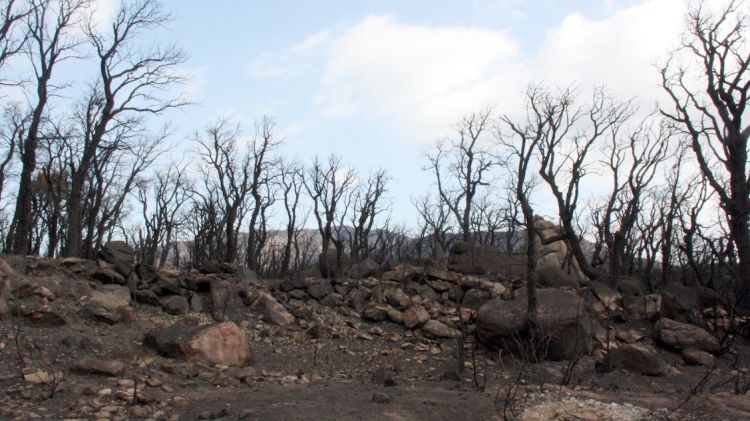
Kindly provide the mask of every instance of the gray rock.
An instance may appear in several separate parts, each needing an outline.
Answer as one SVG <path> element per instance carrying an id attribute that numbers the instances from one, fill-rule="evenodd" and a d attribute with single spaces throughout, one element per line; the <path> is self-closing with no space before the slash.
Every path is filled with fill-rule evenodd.
<path id="1" fill-rule="evenodd" d="M 388 318 L 388 310 L 386 307 L 375 305 L 370 304 L 363 309 L 361 313 L 361 317 L 366 320 L 378 322 L 382 322 Z"/>
<path id="2" fill-rule="evenodd" d="M 318 278 L 319 279 L 311 279 L 307 287 L 307 291 L 310 296 L 314 298 L 319 300 L 332 293 L 333 289 L 330 280 Z"/>
<path id="3" fill-rule="evenodd" d="M 711 354 L 707 352 L 697 349 L 690 348 L 682 349 L 681 355 L 685 364 L 690 365 L 699 365 L 709 367 L 713 366 L 715 362 L 715 357 Z"/>
<path id="4" fill-rule="evenodd" d="M 275 325 L 284 326 L 294 323 L 295 317 L 290 313 L 272 296 L 266 293 L 261 292 L 251 306 L 251 309 L 258 311 L 262 314 L 264 320 Z"/>
<path id="5" fill-rule="evenodd" d="M 171 315 L 181 315 L 187 313 L 189 310 L 189 305 L 187 299 L 182 296 L 175 295 L 171 296 L 164 297 L 160 300 L 160 304 L 164 312 Z"/>
<path id="6" fill-rule="evenodd" d="M 451 328 L 443 323 L 439 321 L 435 320 L 428 320 L 422 328 L 423 331 L 427 336 L 435 338 L 456 338 L 460 336 L 460 332 L 458 330 Z"/>
<path id="7" fill-rule="evenodd" d="M 711 352 L 718 352 L 721 348 L 719 340 L 704 329 L 690 324 L 678 322 L 667 318 L 662 317 L 654 326 L 654 335 L 656 340 L 670 348 L 680 350 L 690 348 Z"/>
<path id="8" fill-rule="evenodd" d="M 356 279 L 360 279 L 365 278 L 376 275 L 380 270 L 380 265 L 371 258 L 368 258 L 353 264 L 346 272 L 346 275 L 352 278 Z"/>
<path id="9" fill-rule="evenodd" d="M 603 372 L 609 372 L 615 369 L 621 369 L 638 373 L 650 376 L 664 376 L 668 372 L 666 364 L 661 360 L 656 349 L 649 345 L 642 343 L 625 344 L 609 351 L 601 365 L 599 366 L 598 371 Z"/>
<path id="10" fill-rule="evenodd" d="M 575 291 L 564 289 L 538 289 L 538 319 L 539 327 L 550 340 L 547 349 L 547 358 L 554 360 L 570 359 L 576 355 L 589 353 L 593 348 L 593 322 L 584 305 L 583 299 Z M 502 347 L 513 341 L 513 337 L 528 335 L 527 312 L 527 301 L 524 297 L 509 301 L 494 299 L 481 306 L 476 315 L 476 330 L 478 339 L 487 345 Z"/>
<path id="11" fill-rule="evenodd" d="M 135 252 L 133 248 L 123 241 L 110 241 L 104 245 L 98 254 L 98 258 L 112 265 L 115 271 L 122 275 L 125 278 L 129 277 L 134 270 Z"/>

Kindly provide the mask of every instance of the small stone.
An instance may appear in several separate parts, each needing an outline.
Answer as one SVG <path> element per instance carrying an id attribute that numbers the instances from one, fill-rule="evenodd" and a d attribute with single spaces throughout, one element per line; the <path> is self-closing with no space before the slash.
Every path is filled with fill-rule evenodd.
<path id="1" fill-rule="evenodd" d="M 385 394 L 380 392 L 375 392 L 372 397 L 372 401 L 376 403 L 381 403 L 386 404 L 384 403 L 389 403 L 390 401 L 389 397 Z"/>

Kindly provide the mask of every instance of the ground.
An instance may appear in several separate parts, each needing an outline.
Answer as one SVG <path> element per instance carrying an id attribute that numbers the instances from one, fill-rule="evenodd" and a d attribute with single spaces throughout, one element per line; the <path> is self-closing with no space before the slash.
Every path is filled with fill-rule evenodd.
<path id="1" fill-rule="evenodd" d="M 499 351 L 468 346 L 463 376 L 456 375 L 456 340 L 430 340 L 405 330 L 402 325 L 389 322 L 369 323 L 337 308 L 314 304 L 316 322 L 282 327 L 268 324 L 250 311 L 240 326 L 252 345 L 254 361 L 251 367 L 233 368 L 166 358 L 143 346 L 144 335 L 153 328 L 191 317 L 198 323 L 211 323 L 210 316 L 201 312 L 169 317 L 156 307 L 138 304 L 129 320 L 111 325 L 77 316 L 80 298 L 90 291 L 94 281 L 55 261 L 34 260 L 35 264 L 11 262 L 27 281 L 54 292 L 54 300 L 47 303 L 67 321 L 63 326 L 34 327 L 28 318 L 8 317 L 0 322 L 0 403 L 0 419 L 133 419 L 384 420 L 481 420 L 510 418 L 528 420 L 622 420 L 626 419 L 721 420 L 750 419 L 750 398 L 733 394 L 735 382 L 747 379 L 747 365 L 733 371 L 734 360 L 750 362 L 750 347 L 740 339 L 736 348 L 740 358 L 730 353 L 719 357 L 716 369 L 683 365 L 678 354 L 664 353 L 672 373 L 662 377 L 649 377 L 620 370 L 604 374 L 595 371 L 597 355 L 582 358 L 574 369 L 571 383 L 565 386 L 558 385 L 568 362 L 544 362 L 527 366 Z M 70 368 L 85 357 L 125 366 L 117 375 L 80 374 Z M 310 335 L 312 324 L 318 324 L 317 335 Z M 522 379 L 515 381 L 518 370 L 526 370 Z"/>

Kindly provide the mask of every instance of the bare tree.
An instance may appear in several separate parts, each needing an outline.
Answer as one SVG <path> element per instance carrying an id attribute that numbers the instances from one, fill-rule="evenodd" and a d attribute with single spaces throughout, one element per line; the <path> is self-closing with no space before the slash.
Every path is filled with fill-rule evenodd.
<path id="1" fill-rule="evenodd" d="M 456 136 L 439 142 L 434 151 L 428 154 L 429 165 L 426 169 L 432 171 L 435 175 L 439 197 L 448 207 L 457 220 L 462 233 L 462 241 L 471 241 L 471 220 L 475 197 L 480 187 L 488 186 L 491 180 L 490 171 L 497 163 L 487 149 L 488 145 L 485 138 L 491 123 L 491 108 L 487 108 L 463 118 L 455 127 Z"/>
<path id="2" fill-rule="evenodd" d="M 281 183 L 283 191 L 283 202 L 287 218 L 286 229 L 286 239 L 283 250 L 280 268 L 280 272 L 284 274 L 289 272 L 291 267 L 293 252 L 294 250 L 294 256 L 299 256 L 300 252 L 298 239 L 303 225 L 298 219 L 299 204 L 303 185 L 303 170 L 300 164 L 295 162 L 281 165 Z"/>
<path id="3" fill-rule="evenodd" d="M 98 31 L 93 18 L 89 18 L 84 27 L 84 31 L 95 52 L 99 71 L 98 80 L 90 86 L 79 113 L 82 127 L 81 150 L 77 160 L 70 165 L 71 183 L 68 204 L 68 239 L 65 249 L 65 256 L 80 256 L 82 252 L 83 206 L 82 199 L 84 184 L 98 149 L 106 146 L 107 137 L 114 126 L 125 127 L 141 124 L 141 114 L 157 115 L 168 109 L 182 106 L 187 103 L 178 97 L 161 97 L 160 93 L 183 81 L 185 77 L 176 72 L 176 67 L 184 61 L 186 55 L 176 46 L 153 46 L 147 49 L 138 49 L 133 42 L 146 31 L 163 25 L 170 17 L 161 11 L 159 0 L 145 0 L 129 1 L 122 1 L 107 34 Z"/>
<path id="4" fill-rule="evenodd" d="M 24 21 L 32 11 L 36 4 L 31 2 L 17 2 L 16 0 L 8 0 L 0 8 L 0 71 L 2 71 L 7 60 L 11 57 L 21 52 L 25 44 L 29 37 L 30 33 L 22 28 Z M 0 86 L 9 84 L 1 78 L 0 78 Z M 19 3 L 23 3 L 23 6 L 19 6 Z"/>
<path id="5" fill-rule="evenodd" d="M 342 259 L 344 252 L 344 239 L 338 235 L 334 235 L 334 230 L 339 231 L 343 228 L 338 221 L 343 221 L 348 207 L 342 201 L 347 201 L 350 193 L 356 181 L 356 171 L 344 168 L 340 157 L 336 155 L 330 155 L 325 164 L 316 156 L 307 172 L 304 184 L 306 190 L 313 202 L 313 213 L 316 219 L 322 242 L 322 248 L 319 262 L 322 276 L 330 277 L 335 273 L 341 273 Z M 330 268 L 328 262 L 328 252 L 332 243 L 336 249 L 336 268 Z"/>
<path id="6" fill-rule="evenodd" d="M 10 106 L 5 110 L 4 117 L 4 123 L 0 129 L 0 140 L 3 151 L 2 161 L 0 163 L 0 204 L 2 201 L 5 184 L 12 160 L 18 147 L 21 143 L 23 139 L 30 120 L 30 115 L 26 114 L 17 106 Z"/>
<path id="7" fill-rule="evenodd" d="M 265 116 L 260 122 L 256 123 L 256 132 L 250 147 L 250 164 L 253 168 L 249 186 L 249 193 L 252 200 L 252 208 L 249 219 L 246 258 L 247 267 L 256 271 L 260 252 L 265 242 L 265 233 L 267 229 L 265 222 L 265 212 L 275 199 L 271 194 L 263 194 L 264 190 L 268 193 L 270 185 L 279 176 L 279 172 L 274 169 L 279 164 L 270 154 L 282 143 L 283 139 L 278 138 L 274 132 L 275 124 L 272 118 Z"/>
<path id="8" fill-rule="evenodd" d="M 600 214 L 601 218 L 594 223 L 600 227 L 608 251 L 607 256 L 609 274 L 615 276 L 623 274 L 626 247 L 628 238 L 635 227 L 642 208 L 643 197 L 656 175 L 660 164 L 665 160 L 671 133 L 668 127 L 660 122 L 644 120 L 623 139 L 620 136 L 620 125 L 614 124 L 610 126 L 611 134 L 604 149 L 607 156 L 606 164 L 612 176 L 612 189 Z"/>
<path id="9" fill-rule="evenodd" d="M 506 150 L 500 153 L 510 155 L 505 161 L 509 169 L 514 182 L 511 187 L 521 208 L 523 219 L 522 225 L 526 232 L 526 247 L 527 319 L 532 335 L 540 335 L 538 319 L 538 299 L 536 289 L 537 243 L 536 238 L 538 234 L 535 223 L 536 218 L 530 200 L 531 192 L 538 183 L 529 174 L 530 168 L 538 151 L 538 145 L 559 116 L 560 109 L 564 104 L 559 103 L 547 92 L 538 87 L 531 87 L 527 90 L 526 113 L 526 119 L 520 123 L 514 123 L 510 117 L 506 116 L 500 117 L 501 125 L 497 131 L 497 137 L 500 145 Z"/>
<path id="10" fill-rule="evenodd" d="M 16 254 L 24 254 L 30 251 L 30 235 L 33 223 L 31 219 L 32 212 L 33 182 L 32 178 L 37 166 L 37 153 L 40 132 L 50 94 L 53 71 L 58 63 L 72 56 L 80 42 L 71 34 L 82 9 L 88 4 L 88 0 L 35 0 L 27 18 L 29 35 L 28 54 L 34 70 L 36 87 L 36 99 L 24 138 L 19 147 L 22 165 L 14 215 L 6 245 L 6 251 Z"/>
<path id="11" fill-rule="evenodd" d="M 164 172 L 158 171 L 151 183 L 142 183 L 138 186 L 137 199 L 141 206 L 141 213 L 143 220 L 143 229 L 139 231 L 139 241 L 140 263 L 155 268 L 165 264 L 169 247 L 176 233 L 184 223 L 185 215 L 182 208 L 189 198 L 188 192 L 190 188 L 189 181 L 185 176 L 186 165 L 171 164 Z M 153 210 L 148 206 L 153 205 Z"/>
<path id="12" fill-rule="evenodd" d="M 681 47 L 661 69 L 662 85 L 672 101 L 671 106 L 662 109 L 662 113 L 674 122 L 689 140 L 692 150 L 700 168 L 717 197 L 728 222 L 729 235 L 736 249 L 738 260 L 738 283 L 737 296 L 741 308 L 750 308 L 750 176 L 748 172 L 748 141 L 750 126 L 743 123 L 750 87 L 750 51 L 745 37 L 748 17 L 741 1 L 732 0 L 717 14 L 712 13 L 703 2 L 689 12 L 689 28 Z M 676 56 L 686 51 L 691 60 L 687 62 Z M 690 83 L 697 77 L 703 82 L 700 88 Z"/>
<path id="13" fill-rule="evenodd" d="M 430 243 L 432 252 L 433 259 L 441 260 L 444 258 L 449 246 L 450 241 L 449 234 L 452 228 L 449 222 L 450 215 L 450 211 L 447 205 L 443 201 L 438 198 L 434 198 L 429 195 L 425 195 L 420 198 L 411 200 L 418 213 L 421 222 L 420 224 L 431 239 Z"/>
<path id="14" fill-rule="evenodd" d="M 372 250 L 370 240 L 372 231 L 376 218 L 385 211 L 387 207 L 384 203 L 384 195 L 387 190 L 387 185 L 389 178 L 385 170 L 381 169 L 370 174 L 366 183 L 359 185 L 354 192 L 353 207 L 351 214 L 351 222 L 353 229 L 350 251 L 351 257 L 356 260 L 360 260 L 369 257 Z"/>
<path id="15" fill-rule="evenodd" d="M 252 177 L 251 154 L 240 155 L 238 143 L 239 133 L 239 126 L 230 127 L 230 123 L 225 120 L 221 120 L 207 128 L 204 135 L 196 133 L 194 138 L 199 148 L 199 155 L 208 168 L 204 170 L 204 182 L 207 190 L 217 189 L 219 196 L 224 220 L 222 224 L 224 228 L 225 242 L 225 251 L 223 256 L 216 256 L 230 263 L 236 262 L 238 255 L 238 232 L 247 210 L 247 198 L 251 188 Z"/>
<path id="16" fill-rule="evenodd" d="M 544 241 L 565 240 L 583 273 L 590 278 L 599 278 L 602 274 L 590 264 L 585 255 L 576 228 L 577 211 L 581 181 L 590 171 L 589 151 L 608 133 L 617 133 L 618 129 L 632 114 L 630 102 L 618 103 L 608 96 L 604 89 L 600 88 L 595 90 L 590 104 L 577 105 L 577 94 L 571 89 L 562 90 L 555 94 L 539 95 L 535 97 L 539 102 L 533 109 L 545 110 L 543 114 L 546 124 L 540 140 L 537 144 L 541 162 L 539 173 L 550 189 L 557 205 L 563 233 L 560 238 L 547 239 Z"/>

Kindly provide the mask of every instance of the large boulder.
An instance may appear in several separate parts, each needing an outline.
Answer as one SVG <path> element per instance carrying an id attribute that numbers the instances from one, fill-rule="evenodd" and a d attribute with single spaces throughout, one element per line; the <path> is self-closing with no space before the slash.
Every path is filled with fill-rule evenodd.
<path id="1" fill-rule="evenodd" d="M 536 276 L 538 286 L 554 288 L 566 287 L 579 288 L 581 280 L 586 279 L 583 273 L 569 250 L 566 241 L 556 241 L 549 244 L 544 244 L 538 236 L 534 240 L 536 243 L 536 251 L 537 271 Z M 534 223 L 536 229 L 542 238 L 548 239 L 557 236 L 561 233 L 560 228 L 552 223 L 541 218 L 537 218 Z"/>
<path id="2" fill-rule="evenodd" d="M 549 340 L 546 357 L 553 360 L 569 359 L 581 354 L 589 353 L 593 348 L 593 340 L 594 322 L 585 307 L 583 298 L 574 291 L 563 289 L 538 289 L 538 327 L 543 335 Z M 507 347 L 518 338 L 528 337 L 530 333 L 527 321 L 527 300 L 525 297 L 509 301 L 494 299 L 480 307 L 476 315 L 476 332 L 479 340 L 488 345 L 498 347 Z"/>
<path id="3" fill-rule="evenodd" d="M 667 366 L 661 359 L 656 349 L 649 345 L 642 343 L 625 344 L 609 351 L 601 365 L 597 368 L 599 372 L 609 372 L 615 369 L 621 369 L 638 373 L 650 376 L 665 376 L 668 372 Z"/>
<path id="4" fill-rule="evenodd" d="M 135 252 L 133 248 L 124 241 L 110 241 L 104 245 L 98 254 L 98 258 L 111 265 L 114 269 L 117 272 L 125 278 L 128 278 L 134 270 Z"/>
<path id="5" fill-rule="evenodd" d="M 79 315 L 86 318 L 110 324 L 114 324 L 124 320 L 127 316 L 130 309 L 131 297 L 129 289 L 123 286 L 111 284 L 101 286 L 101 288 L 92 292 L 86 305 L 79 310 Z"/>
<path id="6" fill-rule="evenodd" d="M 711 354 L 705 351 L 700 350 L 691 348 L 687 348 L 682 350 L 681 355 L 685 364 L 688 365 L 699 365 L 709 367 L 713 366 L 715 363 L 715 357 Z"/>
<path id="7" fill-rule="evenodd" d="M 662 316 L 681 322 L 695 322 L 699 320 L 698 315 L 706 308 L 712 308 L 727 309 L 726 302 L 713 290 L 703 287 L 692 287 L 671 283 L 663 288 L 661 292 L 662 298 Z"/>
<path id="8" fill-rule="evenodd" d="M 239 322 L 245 319 L 245 304 L 241 296 L 245 293 L 242 286 L 227 279 L 215 278 L 210 281 L 210 291 L 211 313 L 216 322 L 229 321 Z"/>
<path id="9" fill-rule="evenodd" d="M 464 274 L 497 274 L 509 278 L 515 278 L 522 277 L 525 273 L 525 255 L 507 253 L 501 252 L 498 247 L 490 245 L 474 245 L 470 243 L 460 242 L 454 245 L 448 258 L 448 269 L 452 271 Z"/>
<path id="10" fill-rule="evenodd" d="M 663 317 L 654 325 L 654 335 L 656 340 L 660 343 L 672 349 L 681 350 L 688 348 L 692 348 L 709 352 L 717 352 L 721 350 L 720 343 L 718 339 L 706 330 L 694 325 L 679 322 Z"/>
<path id="11" fill-rule="evenodd" d="M 252 364 L 252 353 L 249 342 L 242 333 L 239 327 L 233 322 L 225 322 L 199 326 L 177 323 L 170 326 L 152 330 L 145 336 L 144 345 L 154 349 L 161 355 L 170 358 L 182 358 L 201 362 L 207 364 L 242 367 Z"/>
<path id="12" fill-rule="evenodd" d="M 178 295 L 169 296 L 163 297 L 159 300 L 162 310 L 166 313 L 172 315 L 180 315 L 184 314 L 188 312 L 190 308 L 189 304 L 187 300 L 184 296 Z"/>
<path id="13" fill-rule="evenodd" d="M 361 279 L 376 275 L 381 269 L 379 264 L 369 257 L 351 265 L 346 272 L 346 275 L 352 278 L 357 279 Z"/>
<path id="14" fill-rule="evenodd" d="M 261 313 L 264 320 L 275 325 L 284 326 L 291 324 L 295 321 L 295 317 L 287 311 L 285 307 L 278 303 L 274 297 L 269 294 L 261 292 L 252 304 L 250 308 Z"/>

